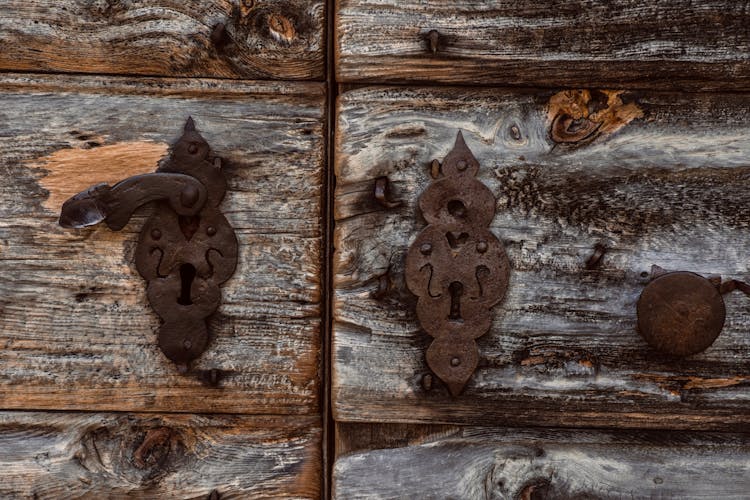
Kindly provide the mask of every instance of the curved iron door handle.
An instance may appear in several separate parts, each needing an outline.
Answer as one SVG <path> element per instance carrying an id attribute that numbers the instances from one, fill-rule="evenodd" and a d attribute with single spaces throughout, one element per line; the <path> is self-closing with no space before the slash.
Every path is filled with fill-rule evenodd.
<path id="1" fill-rule="evenodd" d="M 166 173 L 152 173 L 133 176 L 116 184 L 112 187 L 104 183 L 95 185 L 69 199 L 63 204 L 59 221 L 61 226 L 67 228 L 81 228 L 105 222 L 110 229 L 118 232 L 125 226 L 134 212 L 140 207 L 153 201 L 166 200 L 170 206 L 178 215 L 189 216 L 195 215 L 202 209 L 206 199 L 206 188 L 195 178 L 184 174 Z"/>
<path id="2" fill-rule="evenodd" d="M 137 209 L 146 204 L 157 202 L 157 207 L 142 228 L 136 252 L 136 268 L 148 284 L 147 294 L 150 304 L 163 321 L 158 333 L 159 346 L 165 355 L 186 371 L 189 362 L 198 357 L 208 345 L 209 337 L 206 320 L 218 308 L 221 297 L 219 285 L 229 279 L 237 266 L 238 244 L 234 231 L 218 207 L 227 189 L 219 157 L 211 157 L 208 143 L 195 129 L 194 121 L 189 117 L 180 140 L 173 144 L 170 156 L 154 173 L 133 176 L 114 185 L 98 184 L 72 197 L 63 204 L 59 224 L 67 228 L 81 228 L 105 222 L 109 228 L 116 231 L 123 228 Z"/>

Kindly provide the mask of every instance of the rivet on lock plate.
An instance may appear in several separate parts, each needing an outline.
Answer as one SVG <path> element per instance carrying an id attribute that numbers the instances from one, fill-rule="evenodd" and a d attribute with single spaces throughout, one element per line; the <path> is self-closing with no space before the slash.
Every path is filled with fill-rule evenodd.
<path id="1" fill-rule="evenodd" d="M 233 275 L 237 262 L 238 244 L 235 232 L 218 207 L 227 189 L 220 158 L 212 156 L 207 141 L 196 131 L 194 121 L 189 117 L 180 139 L 172 146 L 170 157 L 160 165 L 155 173 L 133 176 L 112 186 L 105 184 L 95 185 L 67 200 L 63 205 L 59 223 L 65 228 L 80 228 L 105 222 L 109 228 L 116 231 L 123 228 L 137 208 L 153 201 L 158 205 L 141 230 L 135 258 L 136 269 L 147 282 L 147 295 L 150 304 L 163 321 L 158 333 L 158 343 L 164 354 L 183 369 L 204 351 L 209 341 L 207 319 L 219 307 L 221 296 L 219 286 Z"/>
<path id="2" fill-rule="evenodd" d="M 476 340 L 488 331 L 492 322 L 492 307 L 502 300 L 508 287 L 510 264 L 503 245 L 489 229 L 495 210 L 496 201 L 490 189 L 475 178 L 479 169 L 479 164 L 459 132 L 453 149 L 445 158 L 441 168 L 441 176 L 426 189 L 419 199 L 420 209 L 428 224 L 417 237 L 408 250 L 406 261 L 406 283 L 410 291 L 418 297 L 417 316 L 422 328 L 434 339 L 426 353 L 427 364 L 437 377 L 444 382 L 453 396 L 459 395 L 478 366 L 479 352 Z"/>

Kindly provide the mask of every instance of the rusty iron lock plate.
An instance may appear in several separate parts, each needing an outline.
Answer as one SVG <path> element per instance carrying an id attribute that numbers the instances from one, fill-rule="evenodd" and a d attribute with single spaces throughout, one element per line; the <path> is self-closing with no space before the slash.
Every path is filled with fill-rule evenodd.
<path id="1" fill-rule="evenodd" d="M 438 378 L 444 382 L 453 396 L 459 395 L 479 364 L 479 351 L 475 341 L 489 330 L 492 320 L 491 308 L 502 300 L 508 287 L 510 264 L 503 245 L 489 229 L 495 214 L 496 201 L 490 189 L 475 178 L 480 166 L 459 132 L 453 149 L 445 158 L 441 167 L 442 176 L 433 182 L 420 197 L 419 204 L 422 214 L 428 223 L 409 248 L 406 259 L 406 283 L 410 291 L 418 297 L 417 315 L 422 328 L 434 338 L 425 355 L 428 365 Z"/>
<path id="2" fill-rule="evenodd" d="M 699 353 L 710 347 L 719 335 L 725 322 L 726 310 L 719 286 L 708 279 L 694 273 L 681 271 L 662 274 L 649 283 L 640 295 L 637 304 L 638 330 L 642 337 L 656 350 L 677 357 L 683 357 Z"/>
<path id="3" fill-rule="evenodd" d="M 172 147 L 170 155 L 154 173 L 130 177 L 111 187 L 105 184 L 96 185 L 72 197 L 63 204 L 59 223 L 65 228 L 80 228 L 104 222 L 113 230 L 121 230 L 140 206 L 153 202 L 158 205 L 141 230 L 135 257 L 136 268 L 147 283 L 147 294 L 150 305 L 163 321 L 158 333 L 158 343 L 164 354 L 184 369 L 206 349 L 209 340 L 207 319 L 219 307 L 221 296 L 219 286 L 233 275 L 237 262 L 238 244 L 235 232 L 218 207 L 226 192 L 226 182 L 222 171 L 220 158 L 212 156 L 207 141 L 196 131 L 193 119 L 188 118 L 183 134 Z"/>

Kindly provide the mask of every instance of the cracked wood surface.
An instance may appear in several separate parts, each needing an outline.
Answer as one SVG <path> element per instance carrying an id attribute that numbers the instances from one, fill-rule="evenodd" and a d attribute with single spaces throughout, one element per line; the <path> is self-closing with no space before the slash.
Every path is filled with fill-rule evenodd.
<path id="1" fill-rule="evenodd" d="M 750 97 L 743 94 L 688 94 L 609 91 L 515 91 L 499 89 L 368 87 L 348 90 L 340 96 L 336 149 L 334 303 L 332 399 L 337 421 L 507 424 L 557 426 L 604 426 L 693 429 L 745 429 L 750 413 L 750 300 L 741 293 L 726 294 L 727 321 L 719 338 L 706 352 L 681 360 L 668 358 L 650 349 L 636 332 L 635 302 L 648 280 L 652 265 L 743 280 L 750 280 L 750 192 L 746 189 L 750 173 Z M 511 261 L 510 285 L 504 301 L 493 309 L 494 322 L 489 332 L 478 340 L 481 363 L 461 396 L 452 399 L 437 377 L 426 383 L 425 351 L 432 339 L 422 331 L 415 317 L 415 298 L 404 285 L 404 259 L 407 248 L 425 225 L 415 202 L 431 181 L 431 160 L 444 158 L 460 129 L 481 165 L 478 178 L 492 190 L 498 201 L 491 230 L 504 244 Z M 373 197 L 376 178 L 389 178 L 388 199 L 402 204 L 385 208 Z M 588 270 L 586 263 L 598 244 L 607 248 L 599 264 Z"/>
<path id="2" fill-rule="evenodd" d="M 333 474 L 334 499 L 392 499 L 409 498 L 432 499 L 459 498 L 509 499 L 544 499 L 699 498 L 746 499 L 750 486 L 750 435 L 744 434 L 647 431 L 540 430 L 410 425 L 338 424 L 339 442 L 342 453 L 335 463 Z"/>
<path id="3" fill-rule="evenodd" d="M 0 69 L 11 71 L 30 71 L 169 76 L 296 80 L 324 80 L 324 44 L 325 2 L 321 0 L 142 0 L 135 1 L 103 0 L 92 1 L 68 0 L 53 2 L 41 0 L 9 0 L 0 5 L 0 42 L 4 46 L 0 58 Z M 224 34 L 213 31 L 219 22 L 225 25 Z"/>
<path id="4" fill-rule="evenodd" d="M 87 413 L 0 412 L 0 496 L 5 499 L 40 498 L 131 498 L 156 499 L 169 498 L 206 499 L 213 490 L 223 499 L 242 498 L 320 498 L 321 460 L 321 433 L 319 417 L 297 417 L 293 419 L 278 417 Z"/>
<path id="5" fill-rule="evenodd" d="M 508 85 L 592 87 L 615 85 L 635 88 L 745 89 L 750 86 L 750 10 L 748 2 L 731 0 L 642 2 L 635 0 L 578 0 L 563 2 L 551 0 L 521 0 L 513 2 L 498 2 L 467 0 L 439 0 L 427 2 L 419 0 L 337 0 L 336 5 L 336 63 L 338 80 L 342 82 L 435 82 Z M 433 53 L 428 35 L 433 29 L 440 34 Z"/>
<path id="6" fill-rule="evenodd" d="M 323 117 L 325 97 L 324 85 L 275 83 L 25 75 L 4 75 L 0 80 L 0 170 L 4 181 L 0 186 L 0 388 L 0 408 L 274 414 L 316 414 L 320 407 L 320 289 L 322 252 L 321 203 L 323 179 Z M 67 231 L 56 223 L 62 201 L 94 183 L 115 181 L 134 174 L 153 171 L 170 143 L 178 137 L 189 114 L 215 153 L 223 159 L 229 188 L 221 207 L 238 236 L 240 247 L 238 266 L 232 278 L 221 287 L 222 305 L 209 322 L 212 340 L 189 374 L 182 376 L 156 345 L 159 320 L 147 303 L 145 283 L 134 267 L 134 253 L 139 231 L 150 210 L 145 208 L 119 233 L 101 227 Z M 209 387 L 206 375 L 212 368 L 220 371 L 219 387 Z"/>

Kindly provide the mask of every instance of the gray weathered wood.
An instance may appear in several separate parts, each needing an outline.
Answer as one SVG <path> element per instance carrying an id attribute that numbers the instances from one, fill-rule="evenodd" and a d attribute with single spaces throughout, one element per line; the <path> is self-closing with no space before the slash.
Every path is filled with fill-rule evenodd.
<path id="1" fill-rule="evenodd" d="M 229 81 L 20 76 L 4 75 L 0 83 L 0 407 L 23 409 L 77 409 L 278 414 L 283 413 L 314 414 L 319 409 L 321 228 L 324 87 L 320 84 L 247 83 Z M 61 204 L 68 197 L 93 184 L 118 180 L 133 174 L 153 171 L 190 114 L 215 153 L 223 158 L 229 189 L 222 206 L 241 243 L 237 271 L 222 288 L 222 304 L 210 323 L 213 338 L 206 352 L 194 363 L 194 373 L 182 376 L 159 349 L 155 338 L 159 320 L 146 301 L 144 283 L 134 267 L 134 251 L 143 217 L 136 217 L 121 233 L 102 228 L 67 231 L 56 224 Z M 196 375 L 210 369 L 223 371 L 219 388 L 206 386 Z"/>
<path id="2" fill-rule="evenodd" d="M 707 351 L 683 360 L 671 360 L 651 350 L 636 332 L 635 301 L 648 280 L 652 265 L 750 281 L 750 95 L 524 91 L 440 88 L 427 89 L 374 87 L 351 90 L 340 96 L 337 136 L 336 175 L 335 285 L 332 394 L 337 421 L 469 423 L 689 428 L 736 428 L 746 426 L 750 415 L 750 299 L 738 292 L 725 296 L 729 316 L 721 336 Z M 497 196 L 497 211 L 491 229 L 504 243 L 511 261 L 510 285 L 505 300 L 494 309 L 494 326 L 479 341 L 480 365 L 463 394 L 454 399 L 436 378 L 429 392 L 420 381 L 427 370 L 423 355 L 432 340 L 415 321 L 415 297 L 404 287 L 404 252 L 425 224 L 418 212 L 417 199 L 431 181 L 430 162 L 445 157 L 460 129 L 481 164 L 479 177 Z M 589 139 L 576 142 L 575 134 L 550 138 L 550 123 L 559 114 L 586 115 L 599 128 Z M 396 208 L 384 208 L 374 199 L 375 178 L 389 176 L 391 198 L 404 203 Z M 598 242 L 609 247 L 598 267 L 590 270 L 584 265 Z M 595 100 L 609 104 L 593 114 L 587 111 Z"/>
<path id="3" fill-rule="evenodd" d="M 703 2 L 688 0 L 645 2 L 634 0 L 580 0 L 561 2 L 550 0 L 521 0 L 510 2 L 463 0 L 441 0 L 426 2 L 419 0 L 338 0 L 336 9 L 337 75 L 341 82 L 397 82 L 410 81 L 588 87 L 615 85 L 645 88 L 660 87 L 750 89 L 750 4 L 744 0 L 715 0 Z M 441 34 L 434 55 L 426 36 L 433 29 Z"/>
<path id="4" fill-rule="evenodd" d="M 206 499 L 214 489 L 222 499 L 239 498 L 320 498 L 321 461 L 320 456 L 321 433 L 319 419 L 315 417 L 268 417 L 138 414 L 89 414 L 26 412 L 0 412 L 0 496 L 5 499 L 37 498 L 42 499 L 77 498 L 165 498 Z"/>
<path id="5" fill-rule="evenodd" d="M 470 427 L 436 432 L 428 428 L 421 432 L 413 426 L 392 425 L 388 433 L 392 436 L 401 428 L 407 428 L 402 434 L 421 435 L 418 439 L 385 449 L 360 450 L 338 458 L 334 467 L 334 499 L 397 499 L 408 498 L 431 499 L 467 498 L 476 499 L 638 499 L 663 498 L 696 499 L 701 498 L 746 499 L 750 486 L 750 438 L 747 434 L 639 432 L 624 432 L 500 429 Z M 368 431 L 368 424 L 346 424 L 339 427 L 339 432 L 353 435 Z"/>
<path id="6" fill-rule="evenodd" d="M 95 1 L 69 0 L 50 2 L 43 0 L 9 0 L 0 5 L 0 41 L 3 47 L 0 57 L 0 70 L 174 76 L 280 79 L 324 79 L 324 38 L 325 2 L 321 0 L 150 0 L 127 1 L 99 0 Z M 214 28 L 219 22 L 225 25 L 226 37 L 214 36 L 218 44 L 211 41 Z"/>

